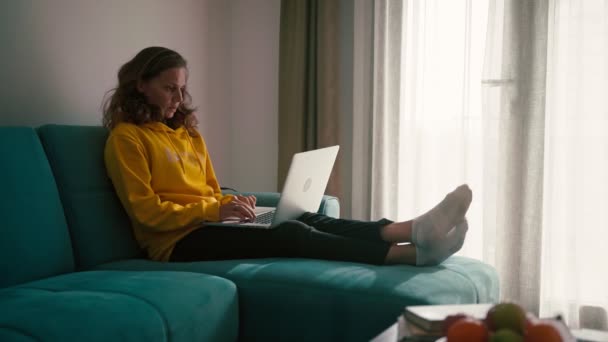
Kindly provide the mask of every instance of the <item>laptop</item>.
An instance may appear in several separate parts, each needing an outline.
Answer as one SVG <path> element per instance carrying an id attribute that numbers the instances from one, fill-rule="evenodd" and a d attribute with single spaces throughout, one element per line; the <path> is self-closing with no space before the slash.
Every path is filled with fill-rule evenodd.
<path id="1" fill-rule="evenodd" d="M 225 226 L 259 228 L 272 228 L 285 221 L 296 219 L 306 212 L 317 212 L 319 208 L 339 149 L 339 145 L 294 154 L 280 197 L 277 207 L 255 207 L 257 218 L 252 222 L 245 222 L 237 220 L 227 220 L 219 222 L 204 222 L 204 226 Z"/>

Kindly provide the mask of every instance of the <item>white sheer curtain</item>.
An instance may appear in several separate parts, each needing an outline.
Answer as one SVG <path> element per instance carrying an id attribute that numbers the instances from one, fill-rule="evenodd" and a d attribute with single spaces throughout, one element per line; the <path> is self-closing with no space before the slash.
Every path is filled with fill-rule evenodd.
<path id="1" fill-rule="evenodd" d="M 443 0 L 407 1 L 375 0 L 374 5 L 374 38 L 371 157 L 373 167 L 370 171 L 370 218 L 408 219 L 430 208 L 455 186 L 467 182 L 474 191 L 474 200 L 469 212 L 470 232 L 460 254 L 484 260 L 497 268 L 501 281 L 501 299 L 517 301 L 529 310 L 545 315 L 561 313 L 573 327 L 579 327 L 579 309 L 588 306 L 594 318 L 608 307 L 608 270 L 602 263 L 608 259 L 608 248 L 601 248 L 608 240 L 608 118 L 606 98 L 608 75 L 608 5 L 603 0 Z"/>
<path id="2" fill-rule="evenodd" d="M 371 171 L 371 218 L 388 217 L 397 220 L 410 219 L 429 209 L 460 183 L 468 183 L 474 191 L 474 197 L 468 217 L 470 228 L 466 242 L 461 253 L 480 259 L 491 249 L 484 241 L 494 235 L 483 229 L 484 208 L 484 175 L 496 175 L 496 154 L 492 152 L 498 138 L 496 122 L 485 123 L 482 116 L 482 79 L 489 0 L 450 0 L 394 1 L 376 0 L 375 5 L 375 37 L 372 154 L 374 167 Z"/>
<path id="3" fill-rule="evenodd" d="M 545 314 L 560 312 L 567 316 L 568 320 L 577 325 L 581 308 L 587 306 L 608 309 L 608 247 L 608 26 L 608 1 L 598 0 L 561 0 L 551 2 L 549 10 L 549 27 L 545 142 L 542 265 L 541 312 Z M 606 328 L 605 310 L 590 310 L 592 320 L 601 328 Z"/>

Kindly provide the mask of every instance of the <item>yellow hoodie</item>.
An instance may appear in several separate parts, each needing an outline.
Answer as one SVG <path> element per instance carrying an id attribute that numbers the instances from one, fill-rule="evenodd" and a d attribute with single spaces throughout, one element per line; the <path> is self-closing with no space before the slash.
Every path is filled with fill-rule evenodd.
<path id="1" fill-rule="evenodd" d="M 107 140 L 104 154 L 107 171 L 119 197 L 131 220 L 136 238 L 142 248 L 146 250 L 151 260 L 168 261 L 174 247 L 179 240 L 200 226 L 203 221 L 219 221 L 219 206 L 232 201 L 232 195 L 222 195 L 202 136 L 190 137 L 184 126 L 174 130 L 162 123 L 156 122 L 139 126 L 128 123 L 120 123 L 111 132 Z"/>

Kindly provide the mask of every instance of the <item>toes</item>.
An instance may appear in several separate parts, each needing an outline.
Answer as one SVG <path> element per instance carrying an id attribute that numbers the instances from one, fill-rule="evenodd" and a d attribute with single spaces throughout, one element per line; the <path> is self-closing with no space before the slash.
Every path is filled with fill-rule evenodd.
<path id="1" fill-rule="evenodd" d="M 464 184 L 460 186 L 455 190 L 455 191 L 460 199 L 465 202 L 470 202 L 472 199 L 472 191 L 469 187 L 468 185 Z"/>
<path id="2" fill-rule="evenodd" d="M 469 188 L 467 184 L 463 184 L 456 188 L 453 192 L 455 199 L 458 203 L 457 206 L 462 215 L 464 216 L 468 210 L 470 205 L 472 201 L 472 192 L 470 188 Z"/>

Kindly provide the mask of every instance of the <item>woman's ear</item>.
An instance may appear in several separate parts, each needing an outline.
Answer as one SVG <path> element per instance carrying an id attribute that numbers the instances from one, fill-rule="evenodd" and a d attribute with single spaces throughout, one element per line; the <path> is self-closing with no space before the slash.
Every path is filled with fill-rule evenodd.
<path id="1" fill-rule="evenodd" d="M 145 93 L 145 89 L 146 83 L 143 81 L 138 79 L 136 88 L 141 94 Z"/>

